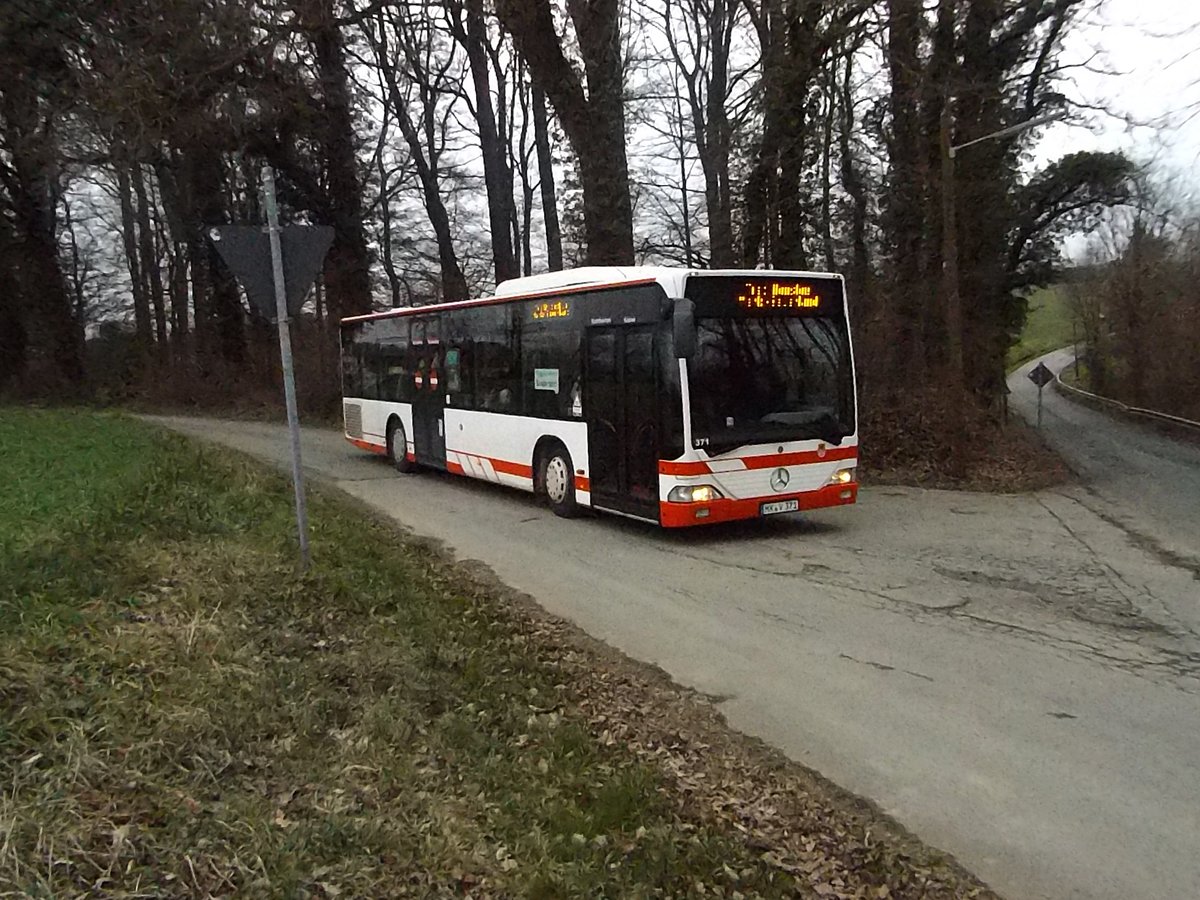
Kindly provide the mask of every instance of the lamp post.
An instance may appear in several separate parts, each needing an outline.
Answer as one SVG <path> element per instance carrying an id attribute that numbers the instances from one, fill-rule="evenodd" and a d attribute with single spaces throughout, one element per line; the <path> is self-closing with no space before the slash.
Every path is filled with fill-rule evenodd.
<path id="1" fill-rule="evenodd" d="M 951 380 L 958 386 L 963 386 L 965 379 L 962 338 L 962 310 L 959 286 L 959 270 L 956 201 L 955 158 L 959 151 L 983 142 L 1015 135 L 1043 124 L 1060 119 L 1067 113 L 1061 111 L 1036 117 L 958 145 L 952 144 L 953 121 L 949 101 L 943 104 L 940 120 L 940 139 L 942 151 L 942 197 L 943 227 L 942 239 L 944 311 L 948 335 L 948 350 Z"/>

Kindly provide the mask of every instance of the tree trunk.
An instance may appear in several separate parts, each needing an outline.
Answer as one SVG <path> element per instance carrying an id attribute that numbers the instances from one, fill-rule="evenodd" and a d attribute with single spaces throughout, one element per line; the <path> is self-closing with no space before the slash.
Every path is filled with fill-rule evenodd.
<path id="1" fill-rule="evenodd" d="M 523 274 L 527 276 L 532 274 L 531 231 L 534 198 L 534 189 L 531 177 L 528 147 L 531 113 L 528 86 L 523 76 L 523 71 L 519 71 L 514 88 L 514 99 L 519 102 L 521 127 L 516 143 L 516 151 L 510 158 L 510 169 L 515 168 L 519 175 L 521 190 L 521 217 L 519 225 L 513 223 L 517 230 L 517 244 L 520 248 Z"/>
<path id="2" fill-rule="evenodd" d="M 835 271 L 836 266 L 834 242 L 832 230 L 832 181 L 831 174 L 833 150 L 834 121 L 837 114 L 836 89 L 836 67 L 832 62 L 826 73 L 824 88 L 824 103 L 822 130 L 821 170 L 822 174 L 821 223 L 822 243 L 824 254 L 824 267 L 826 271 Z"/>
<path id="3" fill-rule="evenodd" d="M 147 284 L 150 303 L 153 313 L 156 341 L 160 351 L 167 346 L 167 328 L 164 293 L 161 270 L 154 240 L 154 231 L 151 224 L 150 203 L 143 179 L 141 167 L 135 165 L 131 173 L 138 206 L 139 251 L 143 280 Z"/>
<path id="4" fill-rule="evenodd" d="M 497 0 L 497 14 L 530 67 L 531 76 L 547 94 L 577 154 L 584 201 L 584 222 L 588 262 L 595 265 L 620 265 L 634 262 L 632 211 L 626 150 L 620 27 L 620 3 L 616 0 L 570 0 L 568 7 L 575 28 L 589 89 L 585 98 L 582 84 L 563 54 L 549 5 L 518 0 Z"/>
<path id="5" fill-rule="evenodd" d="M 189 331 L 189 315 L 187 244 L 182 241 L 172 241 L 169 265 L 170 302 L 171 308 L 171 337 L 177 353 L 182 350 Z"/>
<path id="6" fill-rule="evenodd" d="M 14 265 L 15 256 L 12 236 L 8 232 L 7 222 L 0 220 L 0 390 L 8 382 L 23 373 L 26 363 L 28 339 L 22 315 L 22 295 Z"/>
<path id="7" fill-rule="evenodd" d="M 475 116 L 477 121 L 487 197 L 495 280 L 497 284 L 520 274 L 514 252 L 510 229 L 513 218 L 512 175 L 507 166 L 507 147 L 499 129 L 492 100 L 487 44 L 488 40 L 482 0 L 465 0 L 465 25 L 459 17 L 462 9 L 453 4 L 451 14 L 457 37 L 465 49 L 472 77 L 475 101 Z"/>
<path id="8" fill-rule="evenodd" d="M 945 315 L 950 305 L 946 292 L 944 255 L 946 215 L 953 205 L 944 203 L 944 194 L 955 186 L 945 184 L 942 120 L 946 107 L 953 104 L 959 70 L 956 54 L 956 0 L 939 0 L 928 65 L 924 71 L 920 93 L 920 116 L 918 125 L 920 153 L 916 162 L 918 179 L 923 187 L 923 247 L 917 270 L 920 285 L 929 286 L 941 283 L 940 302 L 933 302 L 927 286 L 923 295 L 921 332 L 925 353 L 925 370 L 932 373 L 947 366 L 947 350 L 951 340 Z M 952 128 L 950 138 L 955 139 Z"/>
<path id="9" fill-rule="evenodd" d="M 131 189 L 130 166 L 120 159 L 116 164 L 118 195 L 121 218 L 121 236 L 129 273 L 134 310 L 136 340 L 140 354 L 147 355 L 153 343 L 150 306 L 138 251 L 138 239 L 136 218 Z"/>
<path id="10" fill-rule="evenodd" d="M 319 11 L 310 32 L 323 99 L 321 144 L 325 165 L 330 222 L 336 234 L 324 266 L 328 306 L 334 318 L 371 312 L 370 263 L 366 237 L 363 225 L 362 190 L 354 144 L 356 131 L 353 120 L 351 95 L 342 34 L 331 1 L 319 0 Z"/>
<path id="11" fill-rule="evenodd" d="M 886 212 L 892 255 L 893 280 L 895 284 L 889 318 L 896 335 L 894 358 L 890 362 L 891 373 L 896 376 L 903 371 L 909 380 L 923 381 L 925 355 L 921 340 L 925 305 L 931 300 L 921 278 L 921 261 L 924 251 L 925 224 L 922 205 L 927 192 L 918 166 L 922 148 L 919 126 L 918 88 L 921 72 L 918 51 L 923 13 L 921 6 L 905 0 L 888 0 L 888 36 L 886 56 L 892 86 L 888 104 L 891 118 L 890 167 Z"/>
<path id="12" fill-rule="evenodd" d="M 216 148 L 194 145 L 183 152 L 188 185 L 187 195 L 192 205 L 188 240 L 190 266 L 192 274 L 195 327 L 200 348 L 210 354 L 214 349 L 228 362 L 241 363 L 245 356 L 244 333 L 244 314 L 236 283 L 224 265 L 207 235 L 210 228 L 228 222 L 222 158 Z"/>
<path id="13" fill-rule="evenodd" d="M 190 212 L 185 209 L 177 175 L 177 160 L 173 158 L 158 158 L 153 165 L 170 238 L 164 236 L 164 243 L 169 242 L 170 249 L 169 266 L 169 283 L 171 311 L 171 334 L 177 355 L 181 353 L 190 330 L 188 309 L 189 247 L 188 243 Z"/>
<path id="14" fill-rule="evenodd" d="M 685 263 L 689 268 L 694 265 L 693 256 L 691 210 L 687 177 L 686 135 L 684 129 L 684 120 L 681 101 L 676 91 L 675 100 L 675 123 L 678 127 L 678 132 L 672 135 L 675 145 L 680 181 L 680 208 L 682 216 L 681 233 L 685 255 Z"/>
<path id="15" fill-rule="evenodd" d="M 711 44 L 711 73 L 706 101 L 705 152 L 700 159 L 705 172 L 709 227 L 711 264 L 714 268 L 731 267 L 736 264 L 732 222 L 732 193 L 729 168 L 732 145 L 732 131 L 726 107 L 729 77 L 729 59 L 735 19 L 733 11 L 724 0 L 713 0 L 710 23 L 711 33 L 718 39 Z"/>
<path id="16" fill-rule="evenodd" d="M 555 183 L 548 133 L 547 113 L 544 92 L 535 84 L 532 89 L 532 106 L 541 198 L 548 258 L 548 270 L 557 272 L 563 268 L 562 238 L 558 216 Z"/>
<path id="17" fill-rule="evenodd" d="M 11 170 L 7 185 L 18 247 L 20 290 L 31 321 L 36 319 L 39 331 L 61 377 L 70 385 L 79 386 L 83 380 L 83 328 L 74 316 L 72 302 L 58 256 L 54 179 L 52 168 L 58 157 L 52 130 L 41 121 L 37 97 L 28 81 L 14 79 L 0 87 L 0 115 L 8 124 L 5 135 Z"/>
<path id="18" fill-rule="evenodd" d="M 842 183 L 850 199 L 850 239 L 851 247 L 850 266 L 847 274 L 852 293 L 864 307 L 873 298 L 868 283 L 870 268 L 870 261 L 866 238 L 868 211 L 868 200 L 866 188 L 855 156 L 851 140 L 855 125 L 854 110 L 852 55 L 846 54 L 842 78 L 841 123 L 839 142 Z"/>
<path id="19" fill-rule="evenodd" d="M 962 269 L 960 294 L 973 302 L 962 305 L 962 345 L 966 387 L 981 395 L 995 396 L 1004 388 L 1004 352 L 1007 348 L 1006 307 L 1012 302 L 1003 278 L 1008 225 L 1012 220 L 1010 188 L 1016 159 L 1010 157 L 1011 143 L 994 139 L 968 148 L 956 161 L 958 246 Z M 962 88 L 957 107 L 957 130 L 953 137 L 959 144 L 987 135 L 1008 122 L 1005 93 L 1009 89 L 1008 68 L 996 43 L 1004 10 L 1000 0 L 972 0 L 962 30 Z"/>
<path id="20" fill-rule="evenodd" d="M 386 103 L 383 108 L 378 139 L 373 158 L 379 185 L 380 228 L 381 260 L 389 286 L 390 307 L 395 308 L 400 306 L 400 282 L 392 254 L 393 239 L 390 177 L 384 151 L 389 146 L 391 117 L 391 112 Z"/>

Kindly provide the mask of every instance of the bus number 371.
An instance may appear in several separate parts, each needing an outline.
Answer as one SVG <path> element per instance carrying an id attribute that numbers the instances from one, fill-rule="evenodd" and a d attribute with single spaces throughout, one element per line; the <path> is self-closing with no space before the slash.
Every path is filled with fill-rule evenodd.
<path id="1" fill-rule="evenodd" d="M 401 472 L 428 466 L 539 493 L 560 516 L 588 507 L 676 528 L 854 503 L 857 497 L 857 411 L 852 347 L 843 279 L 835 274 L 777 271 L 711 271 L 653 267 L 591 267 L 503 281 L 491 298 L 394 310 L 342 320 L 341 348 L 345 436 L 356 446 L 388 457 Z"/>

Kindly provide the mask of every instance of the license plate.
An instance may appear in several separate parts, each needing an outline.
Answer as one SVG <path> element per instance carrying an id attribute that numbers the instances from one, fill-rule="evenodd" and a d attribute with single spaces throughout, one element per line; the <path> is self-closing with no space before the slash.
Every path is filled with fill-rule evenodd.
<path id="1" fill-rule="evenodd" d="M 799 507 L 799 502 L 795 499 L 790 500 L 762 503 L 760 509 L 760 515 L 767 515 L 798 511 Z"/>

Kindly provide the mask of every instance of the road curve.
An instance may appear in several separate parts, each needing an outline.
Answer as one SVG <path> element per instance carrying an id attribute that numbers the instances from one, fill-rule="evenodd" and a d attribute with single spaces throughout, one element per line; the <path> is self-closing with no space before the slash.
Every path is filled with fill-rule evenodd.
<path id="1" fill-rule="evenodd" d="M 1193 572 L 1130 534 L 1074 488 L 1028 496 L 1000 496 L 894 488 L 866 489 L 857 507 L 683 533 L 668 533 L 616 518 L 558 519 L 520 493 L 432 472 L 402 477 L 325 429 L 304 430 L 305 467 L 420 533 L 441 539 L 461 558 L 483 560 L 508 584 L 633 657 L 659 665 L 679 681 L 714 696 L 733 727 L 761 737 L 849 789 L 872 799 L 930 843 L 952 852 L 998 890 L 1014 898 L 1200 898 L 1200 740 L 1200 620 L 1194 608 L 1200 587 Z M 283 464 L 288 455 L 284 428 L 268 424 L 175 418 L 157 420 L 172 428 Z"/>
<path id="2" fill-rule="evenodd" d="M 1043 433 L 1047 441 L 1063 456 L 1083 481 L 1075 497 L 1098 513 L 1126 530 L 1131 537 L 1200 573 L 1200 441 L 1177 440 L 1153 429 L 1148 423 L 1130 421 L 1081 404 L 1062 395 L 1051 386 L 1043 391 Z M 1037 390 L 1027 373 L 1040 361 L 1057 374 L 1072 364 L 1074 355 L 1068 347 L 1034 360 L 1010 376 L 1011 406 L 1031 423 L 1036 422 Z"/>

